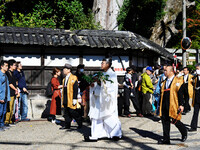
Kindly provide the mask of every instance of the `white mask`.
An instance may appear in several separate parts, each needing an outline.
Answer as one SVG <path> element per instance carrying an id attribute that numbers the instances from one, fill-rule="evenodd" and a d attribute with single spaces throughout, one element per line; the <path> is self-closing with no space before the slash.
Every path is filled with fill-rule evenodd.
<path id="1" fill-rule="evenodd" d="M 127 74 L 127 77 L 130 78 L 131 78 L 131 74 Z"/>
<path id="2" fill-rule="evenodd" d="M 180 73 L 176 76 L 180 77 L 184 74 L 182 73 Z"/>
<path id="3" fill-rule="evenodd" d="M 199 76 L 200 74 L 200 70 L 196 70 L 196 72 Z"/>
<path id="4" fill-rule="evenodd" d="M 84 72 L 84 69 L 80 69 L 80 72 Z"/>

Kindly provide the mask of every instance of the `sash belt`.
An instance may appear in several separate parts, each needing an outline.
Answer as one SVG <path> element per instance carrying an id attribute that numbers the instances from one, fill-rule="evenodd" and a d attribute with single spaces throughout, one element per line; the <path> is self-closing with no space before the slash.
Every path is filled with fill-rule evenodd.
<path id="1" fill-rule="evenodd" d="M 165 91 L 163 92 L 170 91 L 170 88 L 166 89 L 163 90 Z"/>

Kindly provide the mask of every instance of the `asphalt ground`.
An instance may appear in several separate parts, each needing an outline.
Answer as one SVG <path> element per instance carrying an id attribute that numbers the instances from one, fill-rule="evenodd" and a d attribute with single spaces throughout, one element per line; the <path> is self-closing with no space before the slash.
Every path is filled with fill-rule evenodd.
<path id="1" fill-rule="evenodd" d="M 177 128 L 173 125 L 171 125 L 171 145 L 160 145 L 156 142 L 162 138 L 162 124 L 158 122 L 158 118 L 154 117 L 150 117 L 148 118 L 144 117 L 140 118 L 133 114 L 133 117 L 129 118 L 123 117 L 119 117 L 122 124 L 123 137 L 120 141 L 107 140 L 109 139 L 100 140 L 97 142 L 84 142 L 83 139 L 84 139 L 83 135 L 90 135 L 90 126 L 88 123 L 84 123 L 83 127 L 77 130 L 77 126 L 76 122 L 72 122 L 72 128 L 69 130 L 59 130 L 59 129 L 63 123 L 63 119 L 60 115 L 60 123 L 56 124 L 49 122 L 45 119 L 33 120 L 29 122 L 20 122 L 15 126 L 10 128 L 10 129 L 0 133 L 0 150 L 55 150 L 78 149 L 114 149 L 136 149 L 153 150 L 158 149 L 162 150 L 177 149 L 185 149 L 200 150 L 200 129 L 198 128 L 197 132 L 188 133 L 188 139 L 184 143 L 180 141 L 181 139 L 181 135 Z M 193 113 L 192 111 L 186 115 L 182 117 L 182 122 L 188 127 L 189 127 Z M 200 127 L 200 120 L 198 124 Z"/>

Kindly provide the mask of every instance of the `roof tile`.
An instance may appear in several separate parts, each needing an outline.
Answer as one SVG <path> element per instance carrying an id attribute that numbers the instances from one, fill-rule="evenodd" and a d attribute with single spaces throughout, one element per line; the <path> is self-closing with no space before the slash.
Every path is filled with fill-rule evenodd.
<path id="1" fill-rule="evenodd" d="M 84 46 L 102 48 L 102 47 L 107 48 L 118 48 L 126 50 L 127 49 L 147 49 L 154 52 L 159 54 L 167 58 L 173 59 L 173 57 L 166 49 L 139 35 L 131 32 L 125 31 L 121 31 L 99 30 L 80 30 L 72 31 L 61 29 L 38 28 L 31 28 L 11 27 L 6 26 L 4 27 L 0 27 L 0 43 L 9 44 L 13 44 L 11 43 L 18 44 L 26 45 L 30 44 L 32 45 L 57 46 Z"/>

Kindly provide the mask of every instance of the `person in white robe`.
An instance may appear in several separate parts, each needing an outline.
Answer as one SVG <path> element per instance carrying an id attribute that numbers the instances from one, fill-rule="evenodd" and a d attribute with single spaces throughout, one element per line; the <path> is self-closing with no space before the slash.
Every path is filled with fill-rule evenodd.
<path id="1" fill-rule="evenodd" d="M 106 81 L 96 82 L 91 86 L 90 91 L 90 107 L 89 116 L 91 120 L 91 135 L 89 138 L 85 138 L 85 140 L 96 140 L 96 141 L 101 138 L 113 138 L 114 140 L 118 140 L 122 137 L 121 124 L 121 123 L 118 117 L 117 97 L 118 93 L 118 85 L 117 76 L 115 72 L 110 68 L 112 63 L 112 59 L 103 59 L 101 66 L 101 67 L 104 71 L 103 74 L 105 75 L 109 75 L 108 80 L 112 80 L 114 82 Z"/>

